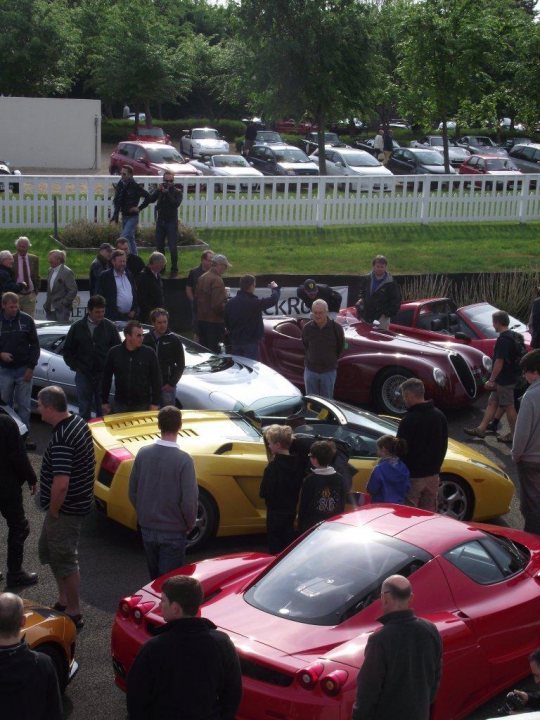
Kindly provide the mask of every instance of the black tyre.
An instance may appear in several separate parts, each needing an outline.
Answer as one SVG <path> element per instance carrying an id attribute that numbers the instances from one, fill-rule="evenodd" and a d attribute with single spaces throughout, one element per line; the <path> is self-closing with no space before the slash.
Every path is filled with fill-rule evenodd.
<path id="1" fill-rule="evenodd" d="M 443 515 L 451 517 L 458 520 L 469 520 L 473 517 L 474 511 L 474 495 L 468 483 L 462 478 L 453 474 L 441 473 L 440 478 L 440 484 L 438 498 L 438 512 Z"/>
<path id="2" fill-rule="evenodd" d="M 60 647 L 49 643 L 50 644 L 43 644 L 35 648 L 36 651 L 48 656 L 53 662 L 61 693 L 63 694 L 68 684 L 69 677 L 68 662 L 63 651 Z"/>
<path id="3" fill-rule="evenodd" d="M 213 499 L 206 491 L 199 488 L 199 493 L 197 515 L 196 523 L 187 540 L 187 550 L 191 552 L 202 548 L 215 536 L 218 524 L 219 515 L 217 506 Z"/>
<path id="4" fill-rule="evenodd" d="M 387 414 L 397 416 L 404 416 L 406 409 L 401 395 L 400 388 L 401 384 L 408 379 L 414 377 L 413 373 L 404 368 L 397 367 L 384 370 L 376 377 L 373 388 L 373 401 L 378 411 Z"/>

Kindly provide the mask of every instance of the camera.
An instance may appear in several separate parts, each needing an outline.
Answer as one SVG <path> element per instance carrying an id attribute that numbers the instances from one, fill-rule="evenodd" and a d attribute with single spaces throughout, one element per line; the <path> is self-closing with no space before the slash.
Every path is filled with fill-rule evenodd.
<path id="1" fill-rule="evenodd" d="M 504 705 L 500 707 L 497 711 L 499 715 L 506 715 L 511 712 L 514 712 L 523 708 L 525 703 L 523 701 L 515 692 L 509 692 L 505 699 Z"/>

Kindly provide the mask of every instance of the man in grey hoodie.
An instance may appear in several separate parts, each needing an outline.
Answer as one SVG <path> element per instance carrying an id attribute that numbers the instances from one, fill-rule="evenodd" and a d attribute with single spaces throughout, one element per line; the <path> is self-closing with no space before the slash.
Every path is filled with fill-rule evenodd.
<path id="1" fill-rule="evenodd" d="M 177 436 L 182 424 L 182 417 L 179 408 L 167 406 L 159 410 L 158 421 L 161 437 L 152 444 L 141 448 L 134 461 L 129 483 L 129 497 L 137 512 L 149 571 L 152 580 L 183 565 L 185 560 L 185 551 L 187 536 L 193 527 L 197 516 L 198 490 L 192 457 L 177 446 Z"/>
<path id="2" fill-rule="evenodd" d="M 535 349 L 524 356 L 519 363 L 527 381 L 530 385 L 523 396 L 517 418 L 512 447 L 512 457 L 517 466 L 520 490 L 520 508 L 525 521 L 524 531 L 540 534 L 540 349 Z"/>

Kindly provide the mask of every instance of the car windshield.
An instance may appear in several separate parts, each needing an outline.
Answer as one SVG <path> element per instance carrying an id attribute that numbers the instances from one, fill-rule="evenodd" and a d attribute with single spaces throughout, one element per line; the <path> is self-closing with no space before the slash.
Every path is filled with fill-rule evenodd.
<path id="1" fill-rule="evenodd" d="M 298 396 L 269 396 L 258 400 L 248 405 L 242 405 L 239 403 L 235 410 L 247 412 L 253 412 L 256 416 L 261 418 L 270 417 L 280 418 L 287 417 L 294 415 L 302 409 L 302 398 Z"/>
<path id="2" fill-rule="evenodd" d="M 493 327 L 492 320 L 493 313 L 498 309 L 487 303 L 481 303 L 483 304 L 462 308 L 463 315 L 470 320 L 473 324 L 477 326 L 483 336 L 487 338 L 497 338 L 498 334 Z M 509 316 L 510 320 L 509 328 L 518 332 L 523 333 L 527 332 L 527 328 L 523 323 L 513 316 Z"/>
<path id="3" fill-rule="evenodd" d="M 305 163 L 310 162 L 309 158 L 304 152 L 299 149 L 295 148 L 287 148 L 276 152 L 276 159 L 278 162 L 301 163 Z"/>
<path id="4" fill-rule="evenodd" d="M 231 356 L 214 354 L 195 343 L 191 343 L 183 339 L 184 345 L 186 366 L 184 374 L 213 373 L 224 371 L 234 366 L 235 362 Z"/>
<path id="5" fill-rule="evenodd" d="M 379 598 L 382 582 L 390 575 L 397 573 L 409 576 L 432 558 L 428 553 L 406 542 L 374 532 L 364 527 L 358 527 L 334 521 L 321 524 L 289 552 L 245 593 L 244 600 L 264 612 L 294 621 L 318 625 L 336 625 L 359 612 Z"/>
<path id="6" fill-rule="evenodd" d="M 501 170 L 499 171 L 517 170 L 517 166 L 511 160 L 503 158 L 494 158 L 492 159 L 486 160 L 486 168 L 491 171 L 494 171 Z"/>
<path id="7" fill-rule="evenodd" d="M 226 156 L 221 155 L 213 157 L 213 165 L 216 167 L 249 167 L 249 165 L 245 159 L 241 156 Z"/>
<path id="8" fill-rule="evenodd" d="M 443 146 L 443 138 L 441 137 L 436 136 L 432 136 L 427 143 L 432 145 L 433 146 Z"/>
<path id="9" fill-rule="evenodd" d="M 256 141 L 261 143 L 274 142 L 282 142 L 282 139 L 279 133 L 271 131 L 258 131 L 256 137 Z"/>
<path id="10" fill-rule="evenodd" d="M 218 132 L 213 129 L 202 129 L 200 130 L 193 130 L 191 135 L 192 139 L 219 139 Z"/>
<path id="11" fill-rule="evenodd" d="M 150 149 L 146 150 L 149 160 L 156 163 L 183 163 L 183 158 L 173 147 L 164 145 L 162 148 Z"/>
<path id="12" fill-rule="evenodd" d="M 162 128 L 158 128 L 154 127 L 150 128 L 146 127 L 140 127 L 139 125 L 137 133 L 139 136 L 160 137 L 164 137 L 164 132 Z"/>
<path id="13" fill-rule="evenodd" d="M 439 166 L 444 165 L 444 161 L 441 154 L 436 151 L 420 151 L 415 153 L 415 156 L 420 164 L 427 165 Z"/>
<path id="14" fill-rule="evenodd" d="M 379 167 L 381 163 L 374 157 L 370 153 L 360 151 L 355 153 L 348 153 L 343 156 L 347 164 L 352 167 Z"/>
<path id="15" fill-rule="evenodd" d="M 324 139 L 326 143 L 339 142 L 340 142 L 339 138 L 337 134 L 333 132 L 325 132 L 324 135 Z M 318 133 L 312 133 L 313 139 L 317 140 L 318 138 Z"/>

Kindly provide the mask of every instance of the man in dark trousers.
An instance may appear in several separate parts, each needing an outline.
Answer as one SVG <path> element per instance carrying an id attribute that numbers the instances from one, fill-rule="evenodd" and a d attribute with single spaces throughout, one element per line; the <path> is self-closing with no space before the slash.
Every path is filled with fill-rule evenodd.
<path id="1" fill-rule="evenodd" d="M 95 295 L 89 298 L 87 316 L 71 325 L 65 340 L 63 354 L 64 360 L 70 369 L 75 371 L 75 383 L 77 394 L 79 415 L 86 420 L 90 419 L 93 405 L 98 418 L 102 414 L 101 391 L 103 370 L 108 351 L 113 347 L 122 343 L 119 333 L 113 322 L 105 318 L 106 305 L 103 296 Z"/>
<path id="2" fill-rule="evenodd" d="M 140 320 L 145 323 L 149 322 L 151 312 L 156 308 L 160 308 L 164 306 L 164 300 L 163 283 L 161 274 L 165 268 L 166 260 L 164 255 L 160 252 L 153 252 L 150 256 L 148 264 L 140 274 L 136 278 L 139 313 Z"/>
<path id="3" fill-rule="evenodd" d="M 177 248 L 178 234 L 178 211 L 183 198 L 183 189 L 174 185 L 174 174 L 167 170 L 163 174 L 163 182 L 144 200 L 139 209 L 141 210 L 151 203 L 156 203 L 156 249 L 161 253 L 165 253 L 165 238 L 167 241 L 171 256 L 171 262 L 170 277 L 175 279 L 178 275 L 178 252 Z"/>
<path id="4" fill-rule="evenodd" d="M 281 292 L 274 281 L 270 282 L 267 287 L 272 291 L 268 298 L 258 298 L 255 294 L 256 281 L 254 275 L 245 275 L 240 278 L 238 292 L 234 298 L 228 300 L 225 310 L 225 325 L 229 333 L 232 353 L 256 360 L 259 360 L 259 343 L 264 334 L 262 311 L 274 306 L 278 302 Z"/>
<path id="5" fill-rule="evenodd" d="M 176 404 L 176 386 L 185 369 L 185 355 L 182 340 L 168 328 L 169 314 L 164 308 L 158 307 L 149 314 L 153 329 L 144 336 L 143 344 L 153 349 L 157 356 L 161 374 L 162 385 L 161 394 L 161 407 Z"/>
<path id="6" fill-rule="evenodd" d="M 128 240 L 131 254 L 137 255 L 136 232 L 139 220 L 139 214 L 140 210 L 139 203 L 140 199 L 146 200 L 149 194 L 142 186 L 137 183 L 133 177 L 133 169 L 127 165 L 121 167 L 121 179 L 116 186 L 115 193 L 113 200 L 113 214 L 111 218 L 111 222 L 118 223 L 120 214 L 122 215 L 122 236 Z"/>
<path id="7" fill-rule="evenodd" d="M 23 601 L 19 596 L 11 593 L 0 593 L 0 690 L 2 717 L 6 720 L 60 720 L 64 717 L 60 691 L 53 661 L 44 653 L 31 650 L 24 639 L 25 618 Z"/>
<path id="8" fill-rule="evenodd" d="M 311 311 L 314 300 L 323 299 L 327 304 L 330 313 L 338 313 L 340 309 L 342 300 L 341 294 L 327 285 L 317 283 L 312 279 L 307 279 L 303 284 L 297 288 L 297 296 Z"/>
<path id="9" fill-rule="evenodd" d="M 398 312 L 401 302 L 401 293 L 397 283 L 387 269 L 388 265 L 386 257 L 378 254 L 372 261 L 372 271 L 362 279 L 362 283 L 356 307 L 358 316 L 371 324 L 377 319 L 381 328 L 387 330 L 390 323 L 390 318 Z"/>
<path id="10" fill-rule="evenodd" d="M 235 648 L 227 634 L 219 630 L 209 619 L 196 616 L 203 599 L 202 586 L 196 578 L 182 575 L 177 575 L 166 579 L 161 588 L 161 611 L 166 624 L 159 628 L 154 636 L 143 645 L 132 666 L 127 678 L 127 704 L 129 720 L 163 720 L 167 718 L 182 717 L 191 720 L 234 720 L 240 703 L 242 691 L 240 664 Z"/>
<path id="11" fill-rule="evenodd" d="M 436 512 L 440 469 L 446 454 L 448 443 L 448 429 L 446 417 L 440 410 L 434 407 L 433 401 L 424 399 L 425 389 L 422 381 L 416 378 L 412 378 L 402 383 L 400 390 L 407 410 L 398 427 L 397 436 L 407 442 L 407 454 L 402 458 L 410 473 L 410 486 L 406 499 L 407 503 L 419 508 Z"/>
<path id="12" fill-rule="evenodd" d="M 24 543 L 30 531 L 23 504 L 22 486 L 27 483 L 33 496 L 36 491 L 37 478 L 28 458 L 17 424 L 10 416 L 2 412 L 0 416 L 0 453 L 1 461 L 0 484 L 0 512 L 7 522 L 8 527 L 7 550 L 7 585 L 11 587 L 31 585 L 37 582 L 38 578 L 37 574 L 24 571 L 22 567 L 24 550 Z"/>
<path id="13" fill-rule="evenodd" d="M 211 268 L 211 261 L 214 254 L 213 251 L 208 249 L 201 254 L 201 260 L 199 266 L 193 268 L 189 271 L 186 283 L 185 292 L 192 309 L 192 321 L 193 329 L 197 332 L 197 314 L 195 296 L 196 286 L 199 278 Z"/>
<path id="14" fill-rule="evenodd" d="M 138 310 L 135 278 L 130 271 L 126 269 L 127 258 L 123 250 L 115 250 L 112 254 L 111 260 L 112 268 L 103 272 L 98 278 L 97 293 L 105 298 L 106 306 L 105 316 L 111 320 L 129 320 L 136 317 Z"/>
<path id="15" fill-rule="evenodd" d="M 401 575 L 392 575 L 384 581 L 381 588 L 382 616 L 379 621 L 384 627 L 370 635 L 365 650 L 364 661 L 357 678 L 357 693 L 351 720 L 429 720 L 431 706 L 434 702 L 440 681 L 442 652 L 442 642 L 436 626 L 429 621 L 417 617 L 410 606 L 413 595 L 410 581 Z"/>
<path id="16" fill-rule="evenodd" d="M 224 317 L 227 300 L 227 291 L 222 276 L 230 265 L 225 255 L 217 254 L 212 256 L 210 269 L 198 279 L 195 291 L 195 297 L 197 305 L 197 315 L 198 319 L 197 330 L 200 343 L 214 352 L 220 352 L 220 345 L 225 339 L 225 328 Z"/>
<path id="17" fill-rule="evenodd" d="M 109 414 L 111 410 L 109 399 L 113 376 L 115 381 L 115 396 L 112 412 L 117 413 L 150 410 L 157 410 L 160 403 L 162 382 L 157 355 L 152 349 L 143 345 L 144 331 L 139 321 L 132 320 L 127 323 L 124 332 L 125 338 L 124 342 L 108 351 L 104 369 L 102 385 L 102 409 L 104 415 Z"/>

